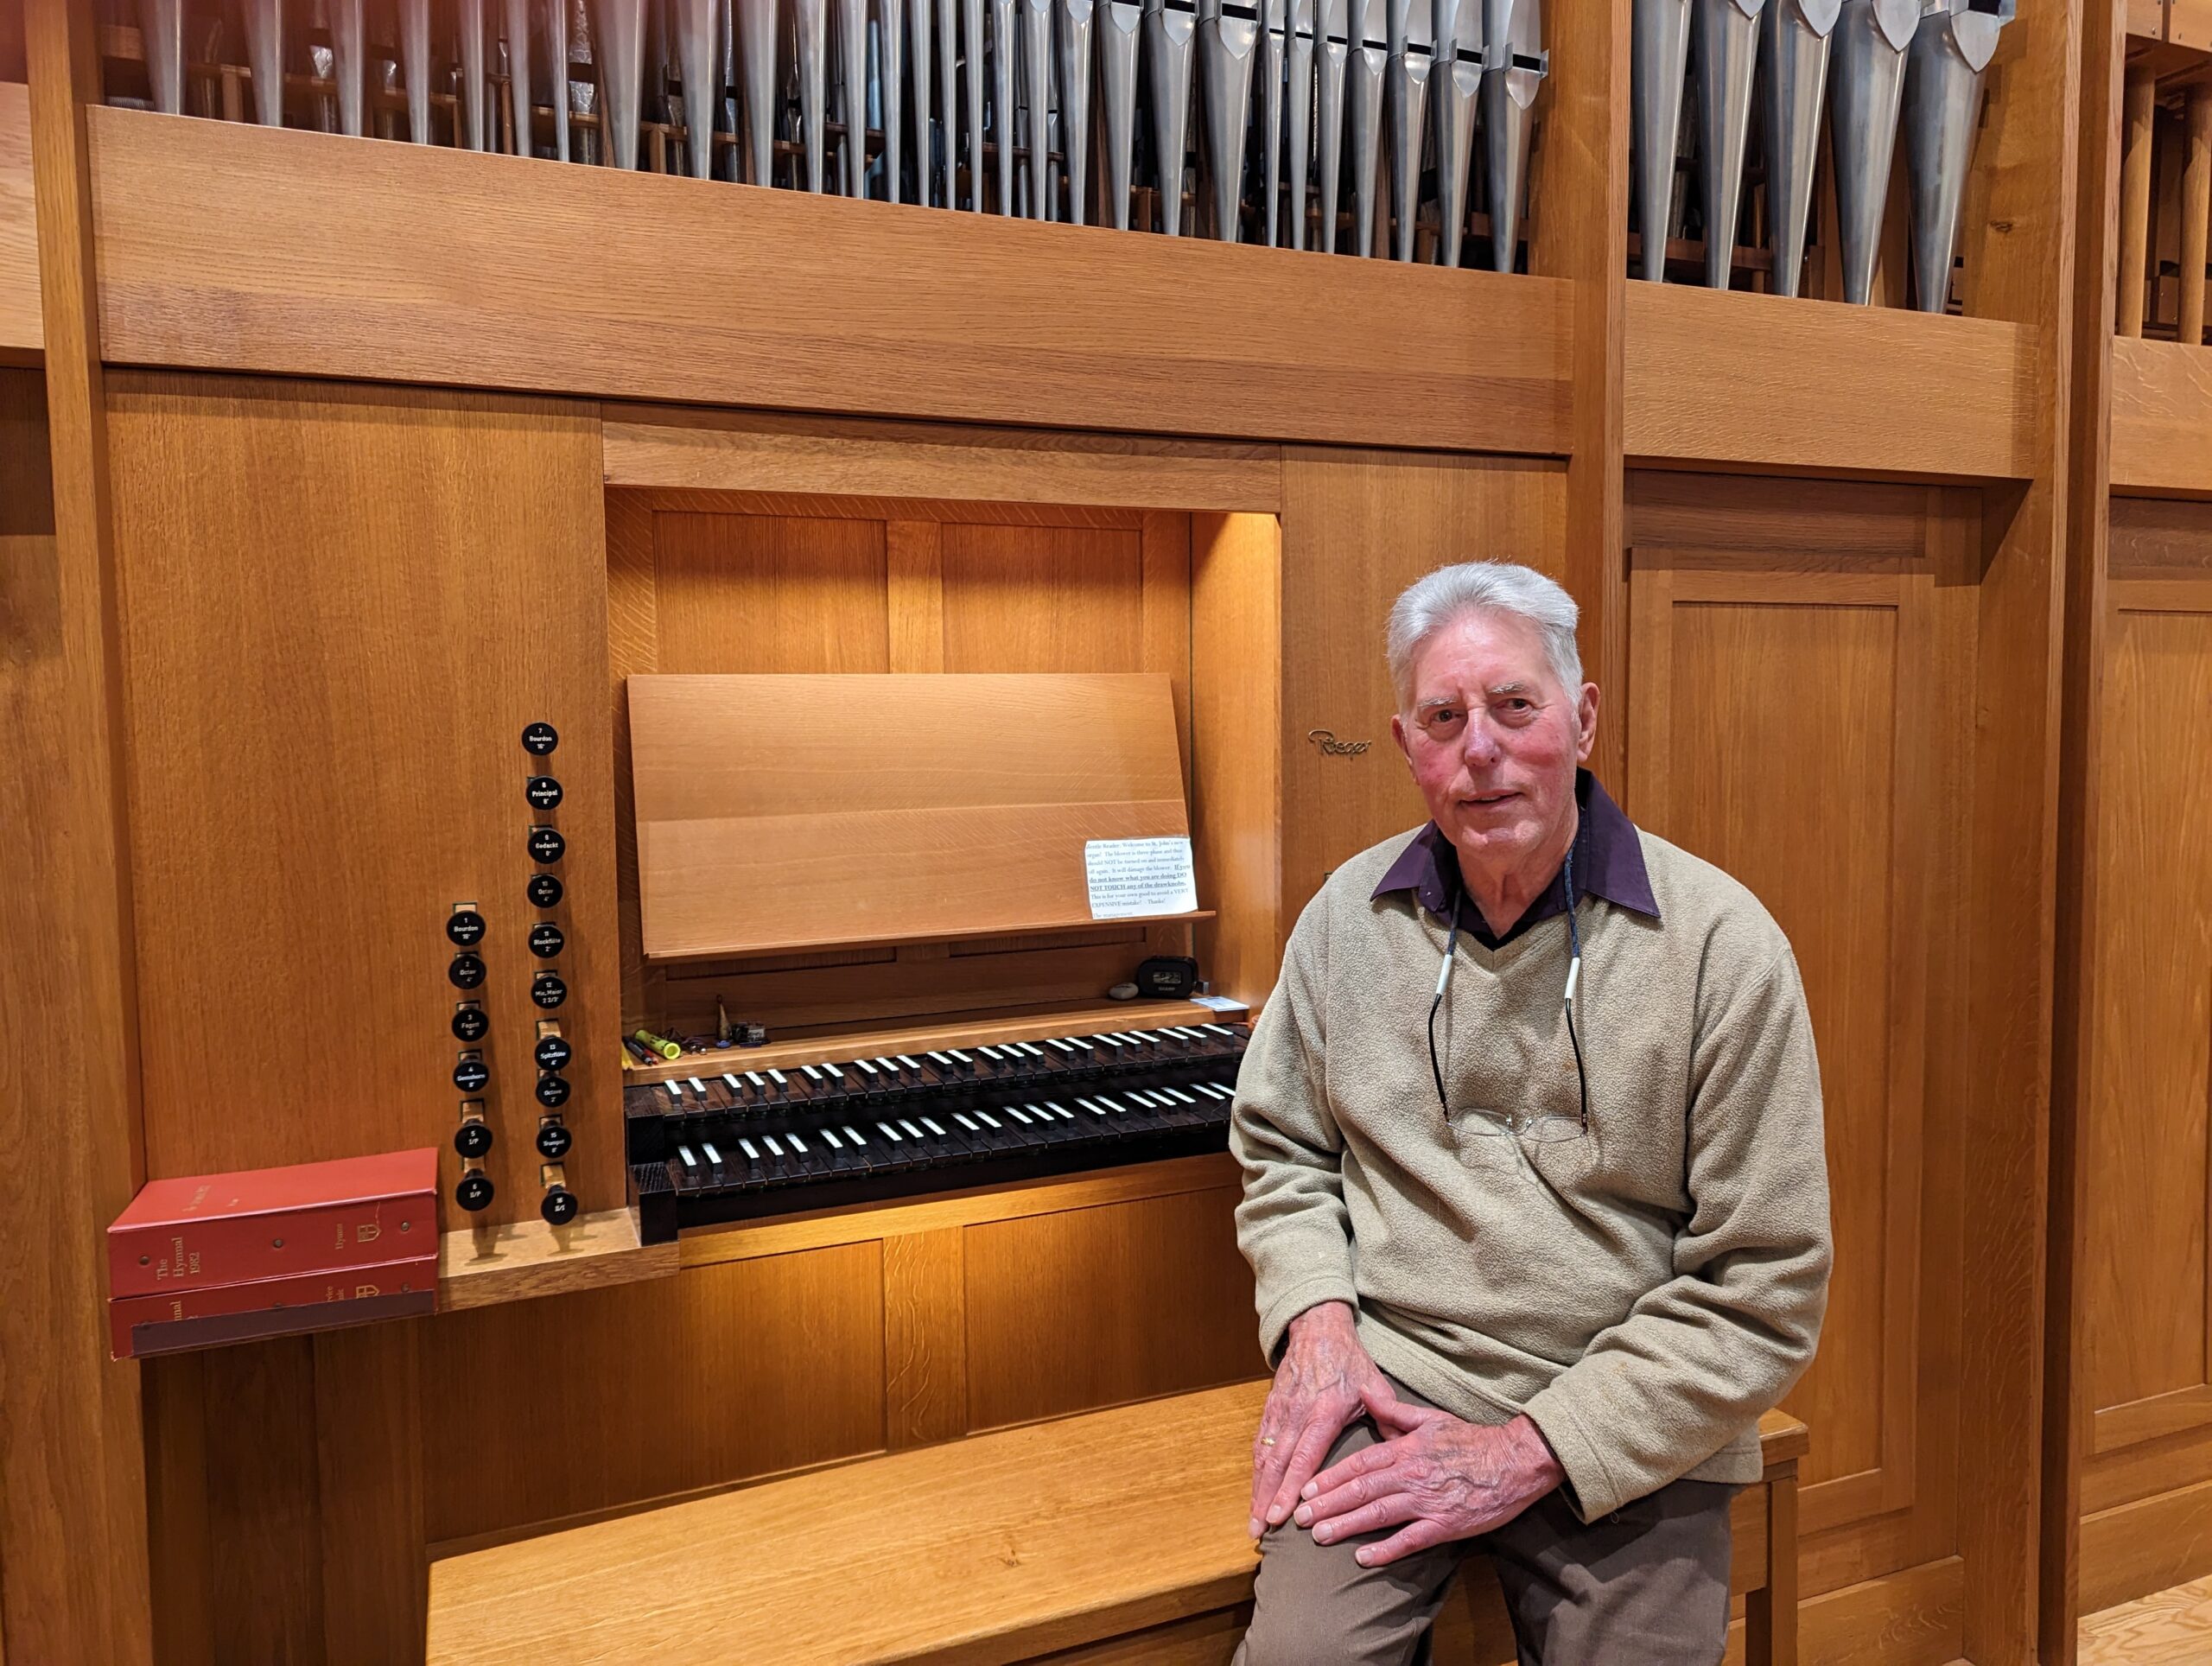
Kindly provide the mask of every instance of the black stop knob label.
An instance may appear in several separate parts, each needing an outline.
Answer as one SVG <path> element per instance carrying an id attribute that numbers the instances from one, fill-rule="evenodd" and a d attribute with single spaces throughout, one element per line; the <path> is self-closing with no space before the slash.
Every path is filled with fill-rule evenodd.
<path id="1" fill-rule="evenodd" d="M 547 864 L 557 862 L 565 852 L 565 840 L 557 830 L 549 826 L 539 825 L 531 827 L 528 837 L 528 851 L 533 861 Z"/>
<path id="2" fill-rule="evenodd" d="M 482 1039 L 488 1030 L 488 1021 L 481 1007 L 468 1005 L 457 1008 L 451 1023 L 452 1033 L 458 1040 L 472 1044 Z"/>
<path id="3" fill-rule="evenodd" d="M 550 1072 L 539 1077 L 536 1088 L 536 1096 L 540 1103 L 550 1109 L 556 1109 L 565 1103 L 571 1091 L 570 1084 L 565 1078 Z"/>
<path id="4" fill-rule="evenodd" d="M 572 1057 L 572 1048 L 563 1036 L 549 1035 L 537 1040 L 534 1050 L 534 1059 L 539 1068 L 547 1071 L 559 1071 L 565 1068 Z"/>
<path id="5" fill-rule="evenodd" d="M 530 722 L 522 731 L 521 742 L 525 751 L 534 756 L 544 756 L 553 752 L 558 745 L 559 737 L 554 725 L 542 721 Z"/>
<path id="6" fill-rule="evenodd" d="M 456 1132 L 453 1142 L 455 1150 L 462 1158 L 474 1160 L 480 1159 L 489 1153 L 493 1144 L 493 1134 L 488 1124 L 480 1120 L 471 1120 L 463 1123 Z"/>
<path id="7" fill-rule="evenodd" d="M 567 1224 L 575 1218 L 580 1207 L 575 1194 L 563 1186 L 556 1186 L 548 1191 L 541 1205 L 541 1215 L 550 1225 L 560 1226 Z"/>
<path id="8" fill-rule="evenodd" d="M 446 925 L 446 932 L 451 942 L 462 948 L 471 948 L 480 943 L 485 935 L 486 924 L 480 913 L 472 909 L 457 910 L 449 915 Z"/>
<path id="9" fill-rule="evenodd" d="M 540 922 L 531 928 L 527 940 L 530 951 L 538 958 L 549 959 L 557 956 L 564 945 L 565 938 L 560 926 L 550 922 Z"/>
<path id="10" fill-rule="evenodd" d="M 486 972 L 485 963 L 480 957 L 471 952 L 463 951 L 455 955 L 449 963 L 448 973 L 448 980 L 454 987 L 464 989 L 474 989 L 484 982 Z"/>
<path id="11" fill-rule="evenodd" d="M 489 1177 L 480 1172 L 474 1172 L 464 1176 L 454 1190 L 455 1202 L 463 1209 L 472 1213 L 480 1211 L 490 1205 L 494 1196 L 494 1186 Z"/>
<path id="12" fill-rule="evenodd" d="M 486 1086 L 489 1079 L 488 1068 L 480 1058 L 464 1058 L 456 1064 L 452 1074 L 453 1085 L 463 1092 L 474 1094 Z"/>
<path id="13" fill-rule="evenodd" d="M 548 1119 L 541 1124 L 536 1138 L 536 1147 L 542 1157 L 550 1161 L 561 1161 L 574 1144 L 573 1135 L 561 1121 Z"/>
<path id="14" fill-rule="evenodd" d="M 565 983 L 557 974 L 549 971 L 537 974 L 531 984 L 531 998 L 539 1008 L 546 1009 L 556 1008 L 565 1002 L 567 992 Z"/>
<path id="15" fill-rule="evenodd" d="M 537 775 L 530 778 L 526 785 L 526 798 L 531 806 L 541 812 L 551 811 L 562 802 L 564 792 L 558 779 L 547 775 Z"/>
<path id="16" fill-rule="evenodd" d="M 560 880 L 552 874 L 537 874 L 532 875 L 526 888 L 527 900 L 534 906 L 543 909 L 550 909 L 560 902 L 563 894 L 563 887 Z"/>

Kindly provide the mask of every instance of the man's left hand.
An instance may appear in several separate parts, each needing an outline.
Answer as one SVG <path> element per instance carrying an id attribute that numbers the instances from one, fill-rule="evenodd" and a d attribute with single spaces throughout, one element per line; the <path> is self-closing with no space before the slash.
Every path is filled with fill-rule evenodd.
<path id="1" fill-rule="evenodd" d="M 1354 1555 L 1360 1566 L 1377 1567 L 1440 1543 L 1474 1536 L 1505 1523 L 1563 1480 L 1563 1471 L 1535 1425 L 1524 1415 L 1498 1428 L 1471 1424 L 1439 1409 L 1370 1396 L 1366 1408 L 1385 1438 L 1319 1472 L 1305 1487 L 1293 1519 L 1323 1544 L 1402 1523 L 1402 1530 L 1378 1543 L 1360 1547 Z"/>

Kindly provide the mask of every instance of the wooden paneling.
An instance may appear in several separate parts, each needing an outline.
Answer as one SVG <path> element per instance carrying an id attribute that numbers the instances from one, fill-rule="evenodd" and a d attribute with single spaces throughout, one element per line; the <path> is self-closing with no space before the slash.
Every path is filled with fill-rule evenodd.
<path id="1" fill-rule="evenodd" d="M 640 1245 L 634 1213 L 625 1207 L 582 1215 L 563 1227 L 553 1227 L 534 1214 L 518 1221 L 457 1229 L 442 1235 L 439 1310 L 446 1311 L 635 1281 L 672 1273 L 677 1264 L 674 1243 Z"/>
<path id="2" fill-rule="evenodd" d="M 658 671 L 680 674 L 731 671 L 734 658 L 750 672 L 878 672 L 890 670 L 887 616 L 882 602 L 887 580 L 884 525 L 874 521 L 666 512 L 653 517 L 653 538 Z"/>
<path id="3" fill-rule="evenodd" d="M 422 1364 L 425 1529 L 431 1542 L 460 1541 L 881 1449 L 885 1443 L 883 1271 L 880 1245 L 871 1241 L 687 1269 L 677 1277 L 618 1289 L 506 1304 L 439 1318 L 425 1332 Z"/>
<path id="4" fill-rule="evenodd" d="M 0 358 L 41 352 L 44 339 L 34 207 L 28 87 L 0 79 Z"/>
<path id="5" fill-rule="evenodd" d="M 1566 471 L 1529 460 L 1426 457 L 1302 449 L 1286 456 L 1284 486 L 1282 723 L 1284 828 L 1282 912 L 1287 927 L 1336 863 L 1382 839 L 1421 824 L 1426 812 L 1387 726 L 1395 704 L 1384 658 L 1384 629 L 1390 606 L 1407 584 L 1441 564 L 1483 558 L 1519 562 L 1565 579 Z M 1358 754 L 1323 753 L 1319 730 L 1338 745 L 1366 745 Z"/>
<path id="6" fill-rule="evenodd" d="M 426 1453 L 422 1437 L 419 1354 L 426 1321 L 414 1319 L 321 1333 L 313 1339 L 325 1658 L 329 1666 L 380 1666 L 417 1658 L 423 1645 L 428 1585 L 424 1557 L 423 1478 Z"/>
<path id="7" fill-rule="evenodd" d="M 957 1437 L 968 1430 L 967 1402 L 965 1233 L 956 1226 L 884 1237 L 882 1241 L 887 1447 L 893 1450 Z"/>
<path id="8" fill-rule="evenodd" d="M 842 199 L 410 146 L 361 144 L 327 136 L 92 109 L 103 327 L 115 359 L 795 410 L 1235 437 L 1563 453 L 1570 433 L 1570 283 L 851 202 Z"/>
<path id="9" fill-rule="evenodd" d="M 2212 1482 L 2199 1482 L 2085 1516 L 2081 1527 L 2079 1603 L 2084 1612 L 2110 1606 L 2212 1574 Z"/>
<path id="10" fill-rule="evenodd" d="M 2212 352 L 2163 341 L 2121 340 L 2113 341 L 2111 389 L 2111 488 L 2116 493 L 2154 493 L 2177 496 L 2212 495 L 2212 447 L 2205 438 L 2212 430 Z"/>
<path id="11" fill-rule="evenodd" d="M 0 1129 L 17 1167 L 0 1222 L 0 1632 L 11 1661 L 144 1661 L 151 1650 L 143 1438 L 139 1370 L 108 1361 L 100 1308 L 105 1286 L 105 1229 L 143 1179 L 127 804 L 119 770 L 125 706 L 114 653 L 118 617 L 94 265 L 86 226 L 92 183 L 79 103 L 98 87 L 90 14 L 57 0 L 38 0 L 25 10 L 32 200 L 47 235 L 36 248 L 45 378 L 0 369 L 0 845 L 10 852 L 0 911 Z M 54 1070 L 54 1036 L 86 1038 L 79 1055 Z M 23 248 L 20 228 L 8 234 L 16 260 Z"/>
<path id="12" fill-rule="evenodd" d="M 2031 472 L 2037 403 L 2049 396 L 2027 337 L 2018 326 L 1991 319 L 1933 316 L 1916 311 L 1637 282 L 1628 286 L 1624 343 L 1624 449 L 1631 460 L 1907 477 L 2018 479 Z M 1947 413 L 1942 422 L 1927 420 L 1935 402 Z"/>
<path id="13" fill-rule="evenodd" d="M 1030 1217 L 966 1228 L 968 1428 L 980 1430 L 1260 1375 L 1250 1273 L 1236 1249 L 1233 1213 L 1239 1191 L 1230 1187 Z"/>
<path id="14" fill-rule="evenodd" d="M 2082 1666 L 2190 1666 L 2212 1656 L 2212 1580 L 2200 1579 L 2154 1595 L 2084 1616 L 2078 1629 Z"/>
<path id="15" fill-rule="evenodd" d="M 605 474 L 609 486 L 941 499 L 953 501 L 1115 506 L 1139 509 L 1273 512 L 1280 506 L 1280 456 L 1275 448 L 936 424 L 906 424 L 772 414 L 645 406 L 610 406 L 605 429 Z M 0 92 L 0 131 L 5 129 L 4 92 Z"/>
<path id="16" fill-rule="evenodd" d="M 596 1046 L 614 1015 L 616 971 L 610 751 L 604 689 L 605 597 L 596 426 L 589 413 L 549 403 L 143 375 L 113 376 L 110 398 L 134 843 L 149 1171 L 181 1175 L 435 1144 L 449 1187 L 458 1175 L 446 913 L 455 900 L 474 901 L 486 918 L 488 1116 L 500 1138 L 486 1166 L 499 1191 L 490 1220 L 533 1216 L 538 1195 L 530 974 L 556 964 L 570 992 L 556 1015 L 576 1046 L 567 1116 L 578 1138 L 566 1174 L 588 1212 L 623 1202 L 616 1063 Z M 534 963 L 521 946 L 530 920 L 523 725 L 543 717 L 561 732 L 550 764 L 567 795 L 550 818 L 568 837 L 558 919 L 569 942 L 555 963 Z"/>
<path id="17" fill-rule="evenodd" d="M 1950 489 L 1640 474 L 1630 476 L 1630 733 L 1626 806 L 1638 823 L 1728 870 L 1757 894 L 1790 937 L 1807 988 L 1822 1067 L 1837 1260 L 1819 1356 L 1787 1403 L 1815 1431 L 1800 1502 L 1802 1589 L 1824 1594 L 1951 1554 L 1958 1477 L 1950 1431 L 1960 1415 L 1959 1186 L 1969 1154 L 1942 1108 L 1956 1104 L 1968 1071 L 1959 888 L 1945 881 L 1966 858 L 1957 805 L 1970 768 L 1980 535 L 1974 494 Z"/>

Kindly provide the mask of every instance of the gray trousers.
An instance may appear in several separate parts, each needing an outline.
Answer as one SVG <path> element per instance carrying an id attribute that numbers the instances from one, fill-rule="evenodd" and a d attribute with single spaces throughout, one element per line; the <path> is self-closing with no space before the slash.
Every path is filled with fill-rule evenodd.
<path id="1" fill-rule="evenodd" d="M 1504 1525 L 1473 1540 L 1446 1543 L 1370 1570 L 1356 1563 L 1353 1551 L 1399 1531 L 1393 1527 L 1321 1547 L 1291 1519 L 1265 1532 L 1255 1582 L 1254 1617 L 1232 1666 L 1405 1666 L 1427 1658 L 1427 1637 L 1462 1559 L 1472 1550 L 1486 1554 L 1496 1569 L 1514 1628 L 1520 1666 L 1715 1666 L 1723 1657 L 1729 1612 L 1730 1504 L 1738 1487 L 1681 1479 L 1586 1527 L 1555 1489 Z M 1379 1440 L 1372 1422 L 1362 1416 L 1338 1435 L 1326 1464 Z M 1401 1399 L 1429 1403 L 1395 1383 Z"/>

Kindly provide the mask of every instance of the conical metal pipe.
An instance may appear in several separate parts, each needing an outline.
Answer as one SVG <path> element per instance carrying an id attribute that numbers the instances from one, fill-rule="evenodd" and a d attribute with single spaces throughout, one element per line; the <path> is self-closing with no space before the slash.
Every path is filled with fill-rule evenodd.
<path id="1" fill-rule="evenodd" d="M 1027 151 L 1028 217 L 1039 220 L 1053 219 L 1053 172 L 1051 162 L 1049 118 L 1052 102 L 1052 67 L 1053 0 L 1020 0 L 1020 38 L 1022 48 L 1022 102 L 1027 117 L 1024 137 Z"/>
<path id="2" fill-rule="evenodd" d="M 794 0 L 795 54 L 800 108 L 802 146 L 806 189 L 818 194 L 826 189 L 829 33 L 828 0 Z"/>
<path id="3" fill-rule="evenodd" d="M 1306 248 L 1311 165 L 1311 140 L 1316 86 L 1316 42 L 1314 23 L 1314 0 L 1289 0 L 1287 16 L 1286 85 L 1282 147 L 1287 194 L 1287 245 L 1295 251 Z"/>
<path id="4" fill-rule="evenodd" d="M 249 62 L 253 83 L 257 123 L 268 126 L 283 126 L 283 14 L 282 0 L 244 0 L 243 12 Z"/>
<path id="5" fill-rule="evenodd" d="M 959 167 L 959 119 L 960 7 L 956 0 L 933 0 L 937 10 L 939 124 L 943 163 L 943 205 L 949 208 L 957 207 L 957 180 Z"/>
<path id="6" fill-rule="evenodd" d="M 1829 93 L 1833 169 L 1838 202 L 1838 231 L 1844 298 L 1857 305 L 1869 302 L 1892 166 L 1907 55 L 1917 24 L 1919 0 L 1844 0 L 1832 40 Z"/>
<path id="7" fill-rule="evenodd" d="M 330 0 L 329 25 L 332 39 L 333 73 L 335 83 L 339 132 L 349 137 L 364 137 L 365 130 L 368 54 L 365 18 L 365 0 Z"/>
<path id="8" fill-rule="evenodd" d="M 1631 139 L 1642 231 L 1640 276 L 1649 281 L 1663 281 L 1666 244 L 1671 215 L 1675 162 L 1689 43 L 1689 0 L 1632 0 Z"/>
<path id="9" fill-rule="evenodd" d="M 185 54 L 183 40 L 184 0 L 139 0 L 138 14 L 143 48 L 154 108 L 163 113 L 182 113 Z"/>
<path id="10" fill-rule="evenodd" d="M 689 171 L 695 179 L 712 177 L 715 107 L 720 100 L 721 0 L 674 0 L 674 23 L 678 70 L 683 84 L 683 100 Z"/>
<path id="11" fill-rule="evenodd" d="M 854 198 L 866 197 L 868 114 L 868 0 L 836 0 L 837 30 L 842 98 L 840 111 L 846 131 L 842 148 L 844 194 Z"/>
<path id="12" fill-rule="evenodd" d="M 1068 188 L 1068 218 L 1071 223 L 1085 224 L 1090 164 L 1089 143 L 1091 129 L 1090 92 L 1093 82 L 1093 41 L 1097 9 L 1096 0 L 1058 0 L 1058 35 L 1063 139 Z"/>
<path id="13" fill-rule="evenodd" d="M 1204 83 L 1208 170 L 1212 183 L 1216 238 L 1235 243 L 1241 236 L 1239 206 L 1246 140 L 1249 130 L 1253 77 L 1260 27 L 1256 5 L 1240 0 L 1221 0 L 1208 16 L 1202 12 L 1198 30 L 1200 73 Z"/>
<path id="14" fill-rule="evenodd" d="M 1102 223 L 1123 230 L 1130 229 L 1138 70 L 1143 12 L 1137 0 L 1100 0 L 1096 11 L 1096 43 L 1103 151 Z"/>
<path id="15" fill-rule="evenodd" d="M 634 170 L 638 166 L 644 86 L 645 0 L 593 0 L 594 44 L 601 91 L 604 159 L 618 168 Z"/>
<path id="16" fill-rule="evenodd" d="M 1842 0 L 1766 0 L 1760 23 L 1766 69 L 1762 86 L 1762 114 L 1765 141 L 1767 201 L 1771 228 L 1774 291 L 1787 297 L 1799 294 L 1812 205 L 1814 181 L 1831 41 Z"/>
<path id="17" fill-rule="evenodd" d="M 1154 130 L 1162 232 L 1170 236 L 1180 235 L 1183 176 L 1189 143 L 1189 116 L 1193 81 L 1198 13 L 1189 0 L 1146 0 L 1145 35 Z"/>
<path id="18" fill-rule="evenodd" d="M 430 143 L 430 94 L 429 0 L 398 0 L 397 11 L 400 58 L 408 105 L 410 142 L 419 144 Z"/>
<path id="19" fill-rule="evenodd" d="M 995 137 L 999 213 L 1008 217 L 1015 215 L 1014 159 L 1018 140 L 1016 118 L 1016 65 L 1019 55 L 1017 0 L 990 0 L 992 24 L 990 50 L 993 86 L 992 130 Z"/>
<path id="20" fill-rule="evenodd" d="M 1285 0 L 1259 0 L 1260 25 L 1256 71 L 1260 96 L 1262 156 L 1263 237 L 1266 246 L 1279 246 L 1282 167 L 1284 67 L 1287 46 Z"/>
<path id="21" fill-rule="evenodd" d="M 1757 63 L 1760 15 L 1768 0 L 1694 0 L 1693 14 L 1699 94 L 1700 180 L 1704 207 L 1707 286 L 1719 289 L 1729 287 Z"/>
<path id="22" fill-rule="evenodd" d="M 932 204 L 934 165 L 931 138 L 932 55 L 936 30 L 934 0 L 909 0 L 906 26 L 906 41 L 912 79 L 910 112 L 915 150 L 917 202 L 925 207 Z M 895 7 L 900 0 L 887 0 L 887 4 Z"/>
<path id="23" fill-rule="evenodd" d="M 882 154 L 886 201 L 902 200 L 906 116 L 905 96 L 905 16 L 902 0 L 880 0 L 877 8 L 877 60 L 876 86 L 884 146 Z"/>
<path id="24" fill-rule="evenodd" d="M 1482 0 L 1433 0 L 1433 50 L 1431 98 L 1433 119 L 1440 219 L 1439 264 L 1459 266 L 1467 211 L 1467 188 L 1471 161 L 1474 118 L 1481 87 L 1484 46 Z"/>
<path id="25" fill-rule="evenodd" d="M 1904 99 L 1916 308 L 1939 314 L 1946 309 L 1960 214 L 1980 116 L 1983 76 L 2003 29 L 2015 15 L 2016 0 L 1949 0 L 1943 9 L 1923 13 L 1911 46 Z"/>
<path id="26" fill-rule="evenodd" d="M 985 112 L 984 80 L 988 54 L 984 30 L 984 0 L 961 0 L 966 87 L 965 127 L 969 160 L 969 208 L 981 213 L 985 208 L 984 166 Z"/>
<path id="27" fill-rule="evenodd" d="M 744 107 L 747 181 L 767 186 L 773 181 L 774 126 L 779 97 L 780 25 L 779 0 L 733 0 Z"/>
<path id="28" fill-rule="evenodd" d="M 1533 135 L 1535 103 L 1548 67 L 1548 55 L 1541 46 L 1541 0 L 1487 0 L 1483 108 L 1485 184 L 1491 222 L 1491 263 L 1494 270 L 1510 273 L 1515 268 L 1522 201 L 1525 190 Z"/>
<path id="29" fill-rule="evenodd" d="M 1397 47 L 1389 62 L 1389 114 L 1395 255 L 1402 263 L 1413 260 L 1429 85 L 1433 71 L 1433 16 L 1423 0 L 1388 0 L 1391 30 Z"/>
<path id="30" fill-rule="evenodd" d="M 468 149 L 481 151 L 492 147 L 490 130 L 493 118 L 486 56 L 488 22 L 485 0 L 455 0 L 454 10 L 460 65 L 459 119 L 461 141 Z"/>
<path id="31" fill-rule="evenodd" d="M 1377 226 L 1383 210 L 1379 187 L 1386 80 L 1389 61 L 1385 0 L 1350 0 L 1348 10 L 1349 47 L 1346 74 L 1348 137 L 1353 196 L 1353 251 L 1363 258 L 1374 256 Z"/>
<path id="32" fill-rule="evenodd" d="M 556 158 L 564 162 L 571 159 L 570 126 L 570 46 L 569 24 L 569 0 L 542 0 L 545 45 L 550 75 L 550 95 Z"/>
<path id="33" fill-rule="evenodd" d="M 1318 0 L 1315 57 L 1315 170 L 1318 197 L 1318 234 L 1315 248 L 1332 253 L 1337 245 L 1339 188 L 1343 168 L 1346 94 L 1346 68 L 1351 48 L 1346 31 L 1346 0 Z"/>
<path id="34" fill-rule="evenodd" d="M 531 80 L 531 0 L 502 0 L 502 33 L 507 49 L 511 114 L 514 130 L 516 155 L 528 156 L 533 154 L 532 133 L 533 93 Z"/>

